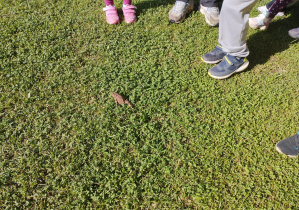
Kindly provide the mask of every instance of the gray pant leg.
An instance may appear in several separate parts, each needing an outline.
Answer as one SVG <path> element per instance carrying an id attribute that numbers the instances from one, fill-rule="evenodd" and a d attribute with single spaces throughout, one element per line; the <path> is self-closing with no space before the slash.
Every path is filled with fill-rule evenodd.
<path id="1" fill-rule="evenodd" d="M 200 0 L 200 4 L 203 6 L 208 7 L 218 7 L 220 2 L 222 1 L 220 0 Z"/>
<path id="2" fill-rule="evenodd" d="M 220 14 L 219 31 L 219 39 L 218 41 L 222 46 L 223 51 L 231 55 L 241 57 L 246 57 L 250 54 L 246 44 L 246 38 L 248 31 L 249 26 L 248 23 L 250 10 L 252 9 L 257 0 L 224 0 Z"/>

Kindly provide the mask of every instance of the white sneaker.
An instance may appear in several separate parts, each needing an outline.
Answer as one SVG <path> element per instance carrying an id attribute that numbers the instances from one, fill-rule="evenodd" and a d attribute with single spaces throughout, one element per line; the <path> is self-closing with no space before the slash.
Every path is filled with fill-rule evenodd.
<path id="1" fill-rule="evenodd" d="M 170 10 L 169 15 L 169 21 L 173 23 L 178 23 L 183 22 L 185 18 L 187 13 L 191 12 L 194 8 L 194 4 L 193 0 L 189 0 L 188 3 L 187 3 L 180 1 L 176 1 L 174 7 Z"/>
<path id="2" fill-rule="evenodd" d="M 297 28 L 295 28 L 288 31 L 289 34 L 292 38 L 299 39 L 299 27 Z"/>
<path id="3" fill-rule="evenodd" d="M 252 18 L 249 18 L 249 25 L 251 28 L 257 30 L 255 29 L 265 30 L 267 29 L 271 21 L 269 17 L 269 12 L 266 8 L 266 10 L 264 10 L 264 12 L 256 17 Z"/>
<path id="4" fill-rule="evenodd" d="M 205 15 L 205 19 L 206 23 L 210 25 L 211 26 L 215 26 L 219 24 L 219 15 L 220 17 L 219 8 L 217 7 L 207 7 L 200 5 L 199 8 L 200 12 Z"/>

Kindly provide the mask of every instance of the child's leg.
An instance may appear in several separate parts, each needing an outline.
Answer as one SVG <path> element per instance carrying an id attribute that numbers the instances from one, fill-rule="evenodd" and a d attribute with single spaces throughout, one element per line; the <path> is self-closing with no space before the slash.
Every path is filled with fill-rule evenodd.
<path id="1" fill-rule="evenodd" d="M 266 4 L 266 8 L 268 9 L 274 4 L 276 0 L 273 0 L 271 1 Z"/>
<path id="2" fill-rule="evenodd" d="M 218 41 L 222 46 L 223 51 L 233 56 L 243 57 L 247 57 L 249 53 L 246 43 L 246 38 L 248 30 L 248 24 L 249 14 L 251 10 L 255 4 L 257 0 L 224 0 L 220 14 L 219 33 L 219 39 Z"/>
<path id="3" fill-rule="evenodd" d="M 131 5 L 131 2 L 133 1 L 129 0 L 123 0 L 123 5 Z"/>
<path id="4" fill-rule="evenodd" d="M 110 6 L 114 5 L 114 1 L 112 0 L 105 0 L 105 4 L 106 6 Z"/>
<path id="5" fill-rule="evenodd" d="M 272 4 L 270 8 L 265 10 L 263 13 L 258 16 L 254 18 L 250 18 L 249 20 L 249 24 L 251 28 L 256 29 L 266 30 L 268 27 L 271 21 L 278 13 L 286 8 L 286 6 L 293 0 L 274 0 L 276 1 Z"/>
<path id="6" fill-rule="evenodd" d="M 266 4 L 266 8 L 269 10 L 272 5 L 277 1 L 275 0 L 273 0 L 271 1 Z M 291 0 L 287 5 L 286 7 L 290 7 L 291 6 L 299 0 Z"/>
<path id="7" fill-rule="evenodd" d="M 285 7 L 293 0 L 276 0 L 269 9 L 269 16 L 268 16 L 271 21 L 274 17 L 275 17 L 277 13 L 285 9 Z"/>

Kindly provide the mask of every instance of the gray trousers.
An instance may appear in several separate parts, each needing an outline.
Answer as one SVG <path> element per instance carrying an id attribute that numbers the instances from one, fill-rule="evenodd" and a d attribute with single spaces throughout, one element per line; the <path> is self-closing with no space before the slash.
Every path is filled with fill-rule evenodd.
<path id="1" fill-rule="evenodd" d="M 220 2 L 223 0 L 200 0 L 200 5 L 207 7 L 218 7 Z M 186 3 L 188 3 L 189 0 L 176 0 L 178 1 L 182 1 Z"/>
<path id="2" fill-rule="evenodd" d="M 249 14 L 251 10 L 257 1 L 258 0 L 224 0 L 220 14 L 219 31 L 219 39 L 218 41 L 222 46 L 223 51 L 231 55 L 241 57 L 246 57 L 250 54 L 246 44 L 246 38 L 248 31 L 249 27 L 248 23 L 249 19 Z"/>

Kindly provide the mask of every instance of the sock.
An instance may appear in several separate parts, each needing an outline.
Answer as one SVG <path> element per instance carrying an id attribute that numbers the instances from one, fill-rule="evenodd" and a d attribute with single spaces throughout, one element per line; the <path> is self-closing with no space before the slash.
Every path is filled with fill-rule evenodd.
<path id="1" fill-rule="evenodd" d="M 105 5 L 108 6 L 114 6 L 114 1 L 112 0 L 105 0 Z"/>
<path id="2" fill-rule="evenodd" d="M 131 0 L 123 0 L 123 4 L 124 6 L 129 5 L 131 5 Z"/>

